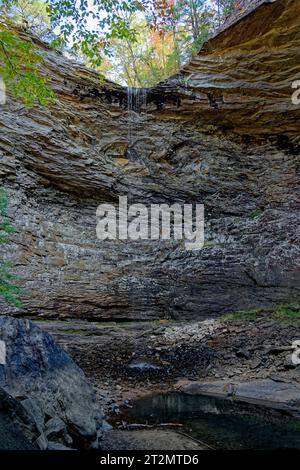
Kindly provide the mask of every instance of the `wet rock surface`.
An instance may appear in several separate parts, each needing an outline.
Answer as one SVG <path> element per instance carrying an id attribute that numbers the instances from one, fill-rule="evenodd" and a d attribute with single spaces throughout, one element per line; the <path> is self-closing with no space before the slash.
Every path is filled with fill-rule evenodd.
<path id="1" fill-rule="evenodd" d="M 57 346 L 51 336 L 28 320 L 20 320 L 0 315 L 0 338 L 5 344 L 5 364 L 0 364 L 0 386 L 16 400 L 28 422 L 26 435 L 35 448 L 47 449 L 50 441 L 67 447 L 82 448 L 87 448 L 98 445 L 98 439 L 101 433 L 101 410 L 95 399 L 94 391 L 82 371 L 61 347 Z"/>

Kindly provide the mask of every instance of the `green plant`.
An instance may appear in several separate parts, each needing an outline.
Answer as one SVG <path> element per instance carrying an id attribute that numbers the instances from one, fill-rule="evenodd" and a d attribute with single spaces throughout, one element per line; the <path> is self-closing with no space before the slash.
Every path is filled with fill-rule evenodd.
<path id="1" fill-rule="evenodd" d="M 100 64 L 104 56 L 110 54 L 110 45 L 113 38 L 124 39 L 134 42 L 135 34 L 123 17 L 124 12 L 139 10 L 143 7 L 142 3 L 132 0 L 115 0 L 95 1 L 91 4 L 85 0 L 47 0 L 43 1 L 23 0 L 0 0 L 0 76 L 13 96 L 23 101 L 27 107 L 31 107 L 38 103 L 44 107 L 55 99 L 55 94 L 48 85 L 48 78 L 41 73 L 40 66 L 44 59 L 42 52 L 37 52 L 35 46 L 29 37 L 27 41 L 22 38 L 21 30 L 36 34 L 43 38 L 48 34 L 52 47 L 66 47 L 79 56 L 84 56 L 93 67 Z M 89 23 L 95 23 L 96 27 L 93 31 L 89 27 Z M 54 29 L 57 34 L 53 34 Z"/>
<path id="2" fill-rule="evenodd" d="M 259 309 L 253 309 L 251 310 L 243 310 L 226 314 L 221 317 L 221 320 L 226 321 L 234 321 L 251 320 L 255 320 L 258 318 L 259 314 L 262 311 Z"/>
<path id="3" fill-rule="evenodd" d="M 281 304 L 273 307 L 253 309 L 234 312 L 221 316 L 221 320 L 226 321 L 233 321 L 256 320 L 262 318 L 266 320 L 274 320 L 280 322 L 297 324 L 300 323 L 300 304 L 296 302 L 288 304 Z"/>
<path id="4" fill-rule="evenodd" d="M 274 315 L 277 320 L 283 321 L 285 322 L 296 321 L 296 322 L 300 321 L 300 304 L 296 303 L 291 303 L 293 304 L 286 304 L 278 305 L 275 310 Z"/>
<path id="5" fill-rule="evenodd" d="M 17 34 L 11 31 L 7 30 L 4 26 L 0 24 L 0 75 L 7 88 L 11 92 L 14 97 L 19 98 L 24 102 L 26 106 L 31 107 L 37 102 L 44 106 L 48 105 L 55 98 L 55 94 L 47 85 L 47 79 L 41 75 L 38 67 L 44 60 L 42 54 L 35 51 L 31 43 L 20 39 Z"/>
<path id="6" fill-rule="evenodd" d="M 103 73 L 111 79 L 131 87 L 150 87 L 179 71 L 180 67 L 196 54 L 215 29 L 226 20 L 227 15 L 239 9 L 233 0 L 100 0 L 0 0 L 0 75 L 9 91 L 28 106 L 32 106 L 37 102 L 45 106 L 55 98 L 52 90 L 48 85 L 48 77 L 43 76 L 40 65 L 44 55 L 36 50 L 33 34 L 55 48 L 67 51 L 93 68 Z M 24 41 L 24 31 L 30 35 Z"/>
<path id="7" fill-rule="evenodd" d="M 9 304 L 13 305 L 17 307 L 21 307 L 20 294 L 21 290 L 19 286 L 13 282 L 20 279 L 11 271 L 12 267 L 10 263 L 0 260 L 0 296 Z M 6 194 L 4 190 L 0 187 L 0 245 L 5 245 L 9 244 L 11 235 L 15 232 L 15 230 L 10 223 L 7 214 L 7 210 L 8 202 Z"/>
<path id="8" fill-rule="evenodd" d="M 257 219 L 258 218 L 263 214 L 263 210 L 260 208 L 255 209 L 252 213 L 251 213 L 249 217 L 253 220 Z"/>

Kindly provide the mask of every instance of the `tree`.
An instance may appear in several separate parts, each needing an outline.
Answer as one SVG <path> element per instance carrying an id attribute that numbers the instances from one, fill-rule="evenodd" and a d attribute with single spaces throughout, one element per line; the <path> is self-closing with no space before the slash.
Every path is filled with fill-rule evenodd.
<path id="1" fill-rule="evenodd" d="M 42 54 L 36 51 L 30 41 L 24 41 L 12 27 L 13 21 L 27 31 L 34 32 L 44 39 L 52 39 L 51 43 L 53 47 L 66 48 L 78 58 L 84 57 L 87 64 L 96 69 L 103 65 L 103 70 L 108 71 L 123 82 L 133 87 L 150 86 L 179 70 L 181 64 L 187 61 L 193 54 L 197 53 L 212 31 L 221 24 L 240 2 L 236 0 L 76 0 L 0 0 L 0 12 L 2 19 L 0 23 L 0 75 L 7 87 L 17 98 L 21 98 L 29 107 L 37 102 L 45 106 L 56 98 L 47 85 L 47 77 L 43 77 L 39 71 L 43 58 Z"/>
<path id="2" fill-rule="evenodd" d="M 189 60 L 191 56 L 198 52 L 211 33 L 218 26 L 219 20 L 218 14 L 227 15 L 229 6 L 233 0 L 153 0 L 148 2 L 143 2 L 143 8 L 135 11 L 127 10 L 120 13 L 123 21 L 133 33 L 133 37 L 118 37 L 110 38 L 108 57 L 96 69 L 113 80 L 131 87 L 150 87 L 174 74 L 179 70 L 181 65 Z M 93 67 L 93 62 L 86 57 L 87 63 Z M 217 1 L 220 1 L 217 9 Z"/>
<path id="3" fill-rule="evenodd" d="M 6 5 L 6 17 L 11 19 L 12 22 L 17 25 L 30 32 L 35 34 L 42 39 L 47 40 L 52 36 L 51 31 L 50 18 L 47 12 L 47 6 L 45 2 L 41 0 L 19 0 Z"/>
<path id="4" fill-rule="evenodd" d="M 39 66 L 43 61 L 43 56 L 39 53 L 35 51 L 33 46 L 30 42 L 22 41 L 15 32 L 10 31 L 0 23 L 0 75 L 6 86 L 14 96 L 23 100 L 25 104 L 30 107 L 37 101 L 42 105 L 47 106 L 49 102 L 53 101 L 55 96 L 53 92 L 47 85 L 47 77 L 42 76 L 39 71 Z"/>
<path id="5" fill-rule="evenodd" d="M 47 11 L 49 15 L 53 26 L 57 32 L 57 38 L 53 45 L 68 45 L 75 54 L 79 53 L 85 56 L 93 66 L 99 66 L 103 60 L 103 56 L 111 54 L 111 42 L 115 39 L 131 41 L 135 41 L 135 33 L 130 26 L 128 19 L 128 15 L 137 11 L 143 11 L 151 1 L 148 0 L 52 0 L 47 0 Z"/>
<path id="6" fill-rule="evenodd" d="M 72 52 L 85 56 L 93 67 L 100 64 L 104 56 L 109 54 L 111 42 L 114 38 L 134 41 L 134 33 L 124 19 L 122 13 L 144 9 L 143 3 L 136 0 L 84 0 L 45 0 L 47 13 L 51 23 L 51 27 L 56 29 L 57 36 L 52 42 L 52 47 L 63 46 L 68 46 Z M 33 0 L 26 3 L 31 7 L 31 15 L 24 11 L 25 0 L 0 0 L 0 13 L 2 20 L 0 24 L 0 76 L 4 81 L 7 88 L 16 97 L 22 99 L 27 106 L 33 106 L 36 101 L 45 106 L 55 98 L 54 94 L 47 85 L 47 77 L 43 77 L 39 71 L 39 67 L 43 60 L 42 54 L 35 51 L 31 42 L 22 40 L 12 25 L 12 20 L 21 19 L 21 26 L 30 32 L 30 28 L 37 27 L 35 23 L 37 15 L 32 15 Z"/>
<path id="7" fill-rule="evenodd" d="M 199 51 L 213 29 L 214 25 L 214 12 L 210 3 L 205 0 L 178 0 L 176 6 L 178 13 L 182 33 L 181 48 L 185 51 L 185 55 L 184 59 L 186 60 Z"/>
<path id="8" fill-rule="evenodd" d="M 19 286 L 13 282 L 19 278 L 11 272 L 11 264 L 0 259 L 0 297 L 4 298 L 6 302 L 17 307 L 21 307 L 21 302 L 19 297 L 21 290 Z M 7 213 L 7 209 L 8 203 L 6 194 L 4 190 L 0 187 L 0 245 L 5 245 L 9 244 L 11 235 L 16 231 L 11 225 L 8 218 Z"/>
<path id="9" fill-rule="evenodd" d="M 150 26 L 144 17 L 136 14 L 131 16 L 130 21 L 131 26 L 135 31 L 135 41 L 131 42 L 127 40 L 115 40 L 112 44 L 112 56 L 110 60 L 110 68 L 107 67 L 107 62 L 102 63 L 98 70 L 102 73 L 108 72 L 108 76 L 113 80 L 134 88 L 139 87 L 145 88 L 153 86 L 162 80 L 177 72 L 179 65 L 179 59 L 172 32 L 164 29 L 155 29 L 152 25 Z"/>
<path id="10" fill-rule="evenodd" d="M 238 4 L 239 2 L 235 0 L 213 0 L 214 3 L 216 8 L 217 26 L 219 28 L 229 15 L 236 9 L 234 8 L 238 8 Z"/>

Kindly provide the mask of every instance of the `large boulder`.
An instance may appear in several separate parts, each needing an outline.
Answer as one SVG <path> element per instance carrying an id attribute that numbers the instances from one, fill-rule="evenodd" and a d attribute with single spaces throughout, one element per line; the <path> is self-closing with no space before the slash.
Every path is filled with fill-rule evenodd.
<path id="1" fill-rule="evenodd" d="M 35 422 L 38 432 L 32 433 L 32 440 L 34 444 L 43 449 L 53 446 L 53 442 L 75 448 L 82 448 L 97 447 L 100 434 L 101 422 L 101 413 L 94 396 L 94 391 L 82 371 L 63 349 L 56 345 L 52 337 L 30 321 L 15 319 L 11 317 L 0 316 L 0 338 L 2 342 L 2 353 L 0 369 L 0 386 L 21 404 L 28 414 Z"/>

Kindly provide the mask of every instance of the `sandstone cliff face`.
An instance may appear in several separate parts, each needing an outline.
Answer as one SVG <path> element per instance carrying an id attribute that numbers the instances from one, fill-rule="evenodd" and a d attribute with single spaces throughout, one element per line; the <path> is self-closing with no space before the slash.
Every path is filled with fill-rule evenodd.
<path id="1" fill-rule="evenodd" d="M 180 318 L 201 318 L 231 311 L 290 301 L 300 298 L 299 172 L 300 168 L 299 149 L 300 107 L 292 103 L 292 82 L 300 77 L 300 6 L 297 0 L 266 2 L 209 41 L 201 53 L 176 76 L 152 89 L 134 93 L 114 84 L 100 82 L 96 74 L 45 48 L 46 56 L 45 69 L 58 96 L 57 102 L 49 108 L 25 109 L 23 105 L 10 99 L 0 113 L 0 177 L 10 196 L 10 213 L 17 229 L 13 245 L 5 256 L 13 261 L 24 285 L 24 309 L 17 312 L 3 305 L 2 311 L 21 315 L 110 319 Z M 204 203 L 206 219 L 205 247 L 200 251 L 186 251 L 182 243 L 145 241 L 99 241 L 96 237 L 96 206 L 103 201 L 117 201 L 119 195 L 127 195 L 130 201 L 143 203 L 168 202 Z M 128 96 L 133 104 L 134 111 L 128 112 Z"/>

